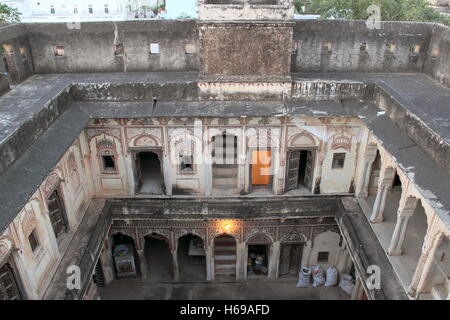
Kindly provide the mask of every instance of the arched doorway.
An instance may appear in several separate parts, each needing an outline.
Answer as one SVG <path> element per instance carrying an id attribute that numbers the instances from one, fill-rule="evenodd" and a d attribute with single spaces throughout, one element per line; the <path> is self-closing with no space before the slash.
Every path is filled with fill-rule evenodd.
<path id="1" fill-rule="evenodd" d="M 147 263 L 148 269 L 148 274 L 147 279 L 151 281 L 159 282 L 164 281 L 171 281 L 174 279 L 173 268 L 173 263 L 172 256 L 169 245 L 169 240 L 165 237 L 154 233 L 145 237 L 144 255 Z"/>
<path id="2" fill-rule="evenodd" d="M 136 180 L 137 178 L 136 190 L 138 193 L 151 194 L 163 194 L 164 183 L 161 163 L 159 154 L 155 152 L 143 151 L 135 154 L 136 164 Z"/>
<path id="3" fill-rule="evenodd" d="M 51 223 L 56 239 L 60 239 L 62 235 L 68 232 L 68 225 L 64 203 L 62 198 L 60 194 L 59 187 L 57 187 L 50 195 L 47 200 L 47 204 L 49 212 L 49 216 Z"/>
<path id="4" fill-rule="evenodd" d="M 303 250 L 304 244 L 304 239 L 300 234 L 294 233 L 288 235 L 283 238 L 281 243 L 280 250 L 280 257 L 278 273 L 278 277 L 297 277 L 302 261 Z"/>
<path id="5" fill-rule="evenodd" d="M 113 255 L 116 278 L 120 278 L 135 277 L 138 275 L 138 271 L 139 259 L 136 251 L 134 239 L 129 236 L 125 235 L 121 233 L 113 234 L 112 256 Z"/>
<path id="6" fill-rule="evenodd" d="M 202 239 L 198 236 L 192 234 L 188 234 L 183 236 L 178 239 L 177 255 L 181 281 L 204 281 L 206 278 L 206 257 L 204 247 L 204 243 Z"/>
<path id="7" fill-rule="evenodd" d="M 418 200 L 416 207 L 412 215 L 409 219 L 406 231 L 406 235 L 402 247 L 402 254 L 399 258 L 408 269 L 406 283 L 409 285 L 412 279 L 419 260 L 421 256 L 422 252 L 422 248 L 427 230 L 428 226 L 426 213 L 420 200 Z"/>
<path id="8" fill-rule="evenodd" d="M 212 181 L 213 193 L 221 194 L 219 193 L 235 194 L 239 193 L 238 186 L 238 161 L 237 163 L 238 148 L 237 137 L 233 135 L 221 134 L 223 135 L 217 135 L 212 138 L 213 147 L 212 154 Z"/>
<path id="9" fill-rule="evenodd" d="M 214 238 L 214 275 L 216 280 L 234 280 L 236 277 L 236 241 L 233 236 L 226 235 L 222 235 Z"/>
<path id="10" fill-rule="evenodd" d="M 15 275 L 13 268 L 9 262 L 0 265 L 0 300 L 21 300 L 22 298 L 20 287 Z"/>
<path id="11" fill-rule="evenodd" d="M 260 233 L 251 237 L 247 242 L 247 278 L 257 278 L 262 276 L 267 278 L 269 275 L 269 262 L 271 247 L 272 242 L 270 238 L 264 234 Z"/>

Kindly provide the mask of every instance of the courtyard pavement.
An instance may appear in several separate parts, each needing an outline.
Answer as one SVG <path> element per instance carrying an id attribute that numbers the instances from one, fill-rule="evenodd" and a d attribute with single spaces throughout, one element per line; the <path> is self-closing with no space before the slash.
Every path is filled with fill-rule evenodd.
<path id="1" fill-rule="evenodd" d="M 249 280 L 241 282 L 201 282 L 179 283 L 159 283 L 149 282 L 133 279 L 122 279 L 118 280 L 114 280 L 101 290 L 101 295 L 103 300 L 346 300 L 351 299 L 340 287 L 296 288 L 296 280 L 276 280 L 272 281 L 266 280 Z"/>

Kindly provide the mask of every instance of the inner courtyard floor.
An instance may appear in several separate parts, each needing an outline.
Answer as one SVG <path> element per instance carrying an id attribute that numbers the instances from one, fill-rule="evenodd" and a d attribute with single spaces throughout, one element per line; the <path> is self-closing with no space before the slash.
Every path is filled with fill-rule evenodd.
<path id="1" fill-rule="evenodd" d="M 351 297 L 338 287 L 296 288 L 296 279 L 282 280 L 248 280 L 244 282 L 225 282 L 153 283 L 136 279 L 119 279 L 111 282 L 105 288 L 101 288 L 100 292 L 102 300 L 349 300 Z"/>

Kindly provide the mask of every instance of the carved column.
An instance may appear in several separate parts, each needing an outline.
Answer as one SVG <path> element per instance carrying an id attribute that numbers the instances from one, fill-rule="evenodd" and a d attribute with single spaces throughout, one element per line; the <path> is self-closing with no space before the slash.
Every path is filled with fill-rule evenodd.
<path id="1" fill-rule="evenodd" d="M 271 279 L 276 279 L 278 275 L 279 264 L 280 256 L 280 242 L 279 240 L 272 243 L 269 261 L 268 272 L 268 278 Z"/>
<path id="2" fill-rule="evenodd" d="M 142 280 L 146 280 L 148 275 L 148 269 L 143 249 L 137 249 L 139 260 L 139 265 L 141 274 L 141 278 Z"/>
<path id="3" fill-rule="evenodd" d="M 212 246 L 208 245 L 205 246 L 206 267 L 206 279 L 207 281 L 211 281 L 214 280 L 214 268 L 213 253 Z"/>
<path id="4" fill-rule="evenodd" d="M 391 182 L 389 181 L 383 181 L 380 185 L 378 189 L 376 198 L 374 203 L 373 208 L 372 214 L 370 219 L 372 223 L 378 223 L 383 221 L 383 216 L 385 205 L 387 195 L 391 187 Z"/>
<path id="5" fill-rule="evenodd" d="M 367 147 L 364 159 L 364 171 L 362 172 L 361 179 L 359 186 L 359 189 L 358 196 L 365 197 L 369 196 L 368 195 L 368 189 L 374 161 L 375 161 L 378 149 L 377 145 L 373 143 L 372 143 L 367 146 Z"/>
<path id="6" fill-rule="evenodd" d="M 352 300 L 361 300 L 363 289 L 364 291 L 363 286 L 361 282 L 360 276 L 357 273 L 356 276 L 356 280 L 354 288 L 352 292 L 351 299 Z"/>
<path id="7" fill-rule="evenodd" d="M 176 250 L 171 250 L 173 265 L 173 273 L 174 281 L 180 281 L 180 272 L 178 263 L 177 250 L 175 249 Z"/>
<path id="8" fill-rule="evenodd" d="M 309 267 L 310 261 L 310 257 L 312 249 L 312 241 L 310 240 L 305 243 L 303 250 L 301 265 L 304 266 Z"/>
<path id="9" fill-rule="evenodd" d="M 420 294 L 430 279 L 430 274 L 434 261 L 434 257 L 439 246 L 444 239 L 444 235 L 442 232 L 438 232 L 435 236 L 432 242 L 422 254 L 420 258 L 410 285 L 408 288 L 408 292 L 411 296 L 416 297 Z M 431 230 L 431 228 L 428 229 Z"/>
<path id="10" fill-rule="evenodd" d="M 404 215 L 400 214 L 397 219 L 397 222 L 392 236 L 390 245 L 388 250 L 388 254 L 392 256 L 400 256 L 402 253 L 402 247 L 406 234 L 406 232 L 409 220 L 411 216 L 412 215 Z"/>
<path id="11" fill-rule="evenodd" d="M 236 246 L 236 280 L 242 280 L 246 279 L 247 266 L 247 262 L 246 260 L 247 256 L 246 251 L 247 253 L 247 247 L 245 241 L 241 241 L 243 242 L 238 242 Z"/>
<path id="12" fill-rule="evenodd" d="M 398 213 L 396 225 L 392 236 L 390 246 L 388 250 L 388 254 L 393 256 L 397 256 L 402 254 L 402 248 L 403 244 L 406 234 L 408 223 L 411 216 L 413 215 L 417 205 L 417 198 L 413 197 L 407 197 L 405 192 L 401 197 Z"/>

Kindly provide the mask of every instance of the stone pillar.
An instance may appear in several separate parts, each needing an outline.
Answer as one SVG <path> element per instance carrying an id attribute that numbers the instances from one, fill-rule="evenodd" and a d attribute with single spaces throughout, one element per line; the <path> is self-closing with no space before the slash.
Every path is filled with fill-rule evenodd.
<path id="1" fill-rule="evenodd" d="M 213 253 L 212 246 L 207 245 L 207 247 L 205 244 L 205 248 L 206 268 L 206 279 L 207 281 L 211 281 L 214 280 L 214 268 Z"/>
<path id="2" fill-rule="evenodd" d="M 375 159 L 367 158 L 366 156 L 365 172 L 364 170 L 363 180 L 361 185 L 361 189 L 359 193 L 358 192 L 358 196 L 362 197 L 367 198 L 370 179 L 372 171 L 373 164 Z"/>
<path id="3" fill-rule="evenodd" d="M 310 257 L 312 249 L 312 241 L 310 240 L 305 243 L 303 250 L 301 265 L 302 266 L 304 266 L 309 267 L 310 261 Z"/>
<path id="4" fill-rule="evenodd" d="M 388 254 L 392 256 L 398 256 L 402 254 L 402 248 L 405 237 L 409 220 L 412 214 L 399 214 L 397 218 L 397 220 L 394 231 L 392 236 L 390 245 L 388 250 Z"/>
<path id="5" fill-rule="evenodd" d="M 442 232 L 438 232 L 435 236 L 431 243 L 427 248 L 422 254 L 420 258 L 414 274 L 410 285 L 408 288 L 408 292 L 411 296 L 416 297 L 421 293 L 424 287 L 426 287 L 428 281 L 430 281 L 430 274 L 434 261 L 434 257 L 439 246 L 443 240 L 444 236 Z M 431 228 L 428 229 L 431 230 Z"/>
<path id="6" fill-rule="evenodd" d="M 144 249 L 137 249 L 139 261 L 139 266 L 141 274 L 141 278 L 142 280 L 146 280 L 148 275 L 148 269 L 144 253 Z"/>
<path id="7" fill-rule="evenodd" d="M 276 279 L 278 277 L 278 273 L 280 256 L 280 240 L 273 242 L 272 246 L 271 246 L 269 262 L 268 269 L 268 278 L 272 280 L 272 279 Z"/>
<path id="8" fill-rule="evenodd" d="M 242 280 L 246 279 L 247 265 L 247 253 L 246 255 L 247 249 L 246 243 L 247 242 L 243 241 L 242 242 L 238 242 L 236 246 L 236 280 Z"/>
<path id="9" fill-rule="evenodd" d="M 171 250 L 173 265 L 173 275 L 174 281 L 180 281 L 180 272 L 178 263 L 177 250 L 175 249 L 176 250 Z"/>
<path id="10" fill-rule="evenodd" d="M 383 215 L 385 206 L 386 198 L 391 186 L 391 182 L 389 181 L 390 182 L 383 181 L 380 185 L 378 189 L 376 198 L 374 203 L 373 208 L 372 214 L 370 219 L 372 223 L 378 223 L 383 221 Z"/>
<path id="11" fill-rule="evenodd" d="M 351 300 L 360 300 L 361 298 L 362 292 L 360 291 L 364 289 L 363 288 L 359 275 L 356 275 L 356 280 L 354 288 L 351 295 Z"/>

